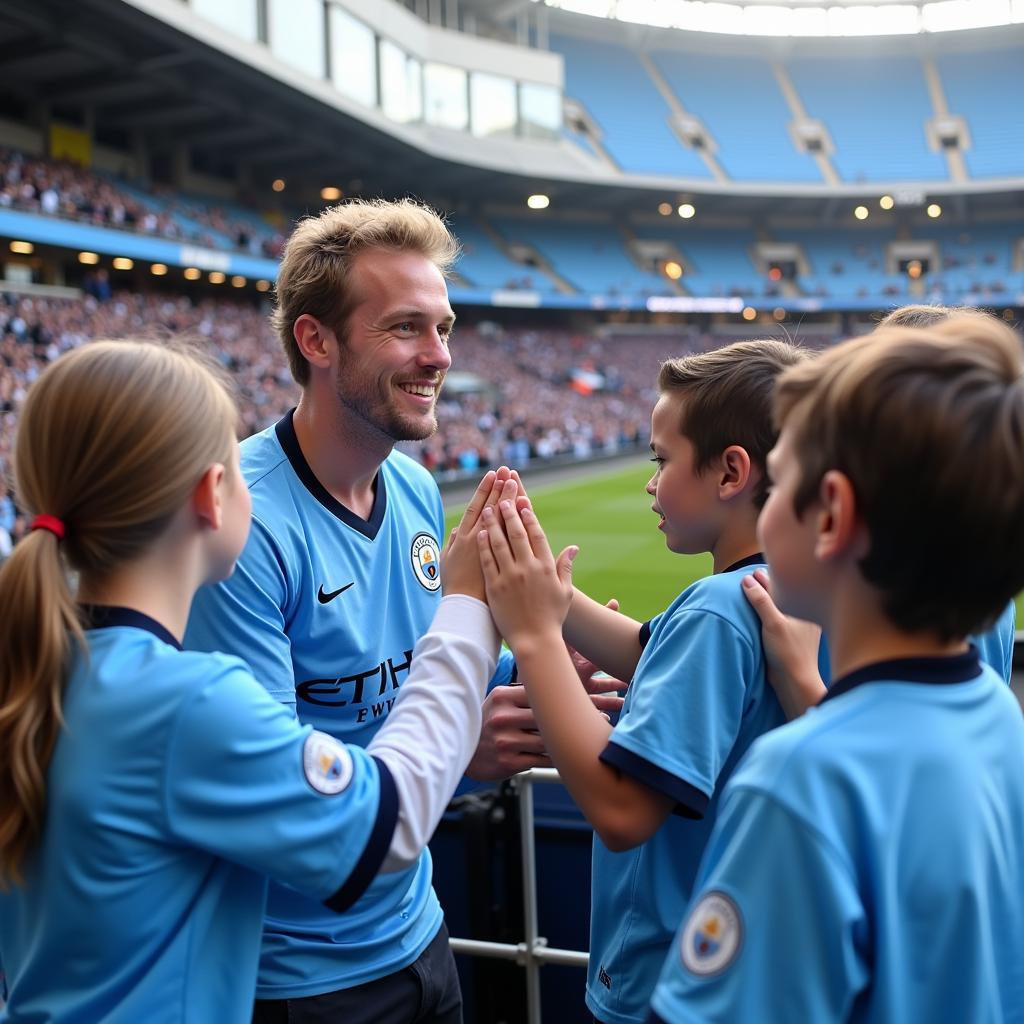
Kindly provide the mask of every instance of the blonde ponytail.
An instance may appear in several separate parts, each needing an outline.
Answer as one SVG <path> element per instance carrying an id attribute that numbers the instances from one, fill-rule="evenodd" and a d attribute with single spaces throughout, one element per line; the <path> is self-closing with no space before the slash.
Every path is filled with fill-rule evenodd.
<path id="1" fill-rule="evenodd" d="M 81 642 L 82 632 L 58 548 L 59 539 L 49 531 L 36 530 L 19 543 L 0 569 L 0 780 L 0 880 L 20 881 L 20 862 L 41 834 L 44 809 L 45 774 L 60 731 L 62 693 L 72 642 Z"/>
<path id="2" fill-rule="evenodd" d="M 83 630 L 69 581 L 69 569 L 86 581 L 102 581 L 142 554 L 164 531 L 210 465 L 230 462 L 236 419 L 235 404 L 209 364 L 193 354 L 142 342 L 94 342 L 62 357 L 42 374 L 29 393 L 20 420 L 14 458 L 16 486 L 22 506 L 33 514 L 57 517 L 67 530 L 64 540 L 45 528 L 30 532 L 0 567 L 0 886 L 21 882 L 23 862 L 41 836 L 45 819 L 47 771 L 61 731 L 63 693 L 72 657 L 85 650 Z"/>

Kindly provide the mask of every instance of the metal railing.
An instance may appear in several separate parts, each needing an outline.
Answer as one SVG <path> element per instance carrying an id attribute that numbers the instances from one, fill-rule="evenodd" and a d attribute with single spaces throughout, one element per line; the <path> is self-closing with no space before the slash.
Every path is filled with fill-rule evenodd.
<path id="1" fill-rule="evenodd" d="M 538 934 L 537 892 L 533 795 L 533 785 L 557 783 L 561 780 L 557 770 L 549 768 L 533 768 L 519 774 L 511 780 L 517 791 L 521 842 L 524 918 L 524 941 L 517 944 L 502 943 L 453 937 L 449 939 L 452 951 L 458 954 L 513 961 L 525 967 L 527 994 L 527 1024 L 541 1024 L 540 967 L 548 963 L 586 967 L 590 958 L 586 952 L 548 947 L 546 939 Z"/>

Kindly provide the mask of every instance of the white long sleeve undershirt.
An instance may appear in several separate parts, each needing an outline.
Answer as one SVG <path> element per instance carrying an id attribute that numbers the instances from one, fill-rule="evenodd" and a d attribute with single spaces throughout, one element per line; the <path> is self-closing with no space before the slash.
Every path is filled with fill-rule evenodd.
<path id="1" fill-rule="evenodd" d="M 366 749 L 386 764 L 394 779 L 399 799 L 398 822 L 381 871 L 398 871 L 414 863 L 432 836 L 479 742 L 482 720 L 482 704 L 497 663 L 500 639 L 486 604 L 463 594 L 443 597 L 429 630 L 421 638 L 414 649 L 411 670 L 385 723 Z"/>

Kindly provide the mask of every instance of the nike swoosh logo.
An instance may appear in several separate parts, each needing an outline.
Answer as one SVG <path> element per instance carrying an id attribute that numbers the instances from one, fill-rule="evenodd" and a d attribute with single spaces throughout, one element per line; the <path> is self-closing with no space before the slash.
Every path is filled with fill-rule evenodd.
<path id="1" fill-rule="evenodd" d="M 332 592 L 325 592 L 321 583 L 317 596 L 320 604 L 326 604 L 354 585 L 354 581 Z"/>

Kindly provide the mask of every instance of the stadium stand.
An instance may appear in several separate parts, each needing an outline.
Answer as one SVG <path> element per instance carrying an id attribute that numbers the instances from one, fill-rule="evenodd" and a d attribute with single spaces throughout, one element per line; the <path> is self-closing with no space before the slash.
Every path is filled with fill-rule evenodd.
<path id="1" fill-rule="evenodd" d="M 834 144 L 833 162 L 844 182 L 947 180 L 946 160 L 928 144 L 926 124 L 935 114 L 922 62 L 916 58 L 865 56 L 797 57 L 783 65 L 809 116 L 823 122 Z M 811 156 L 798 150 L 788 131 L 793 117 L 767 58 L 652 49 L 650 62 L 686 111 L 700 118 L 715 144 L 715 156 L 729 180 L 820 183 L 821 173 Z M 640 55 L 617 44 L 555 36 L 550 45 L 565 57 L 567 92 L 588 110 L 604 132 L 602 143 L 624 172 L 706 179 L 710 172 L 697 153 L 680 141 L 667 124 L 675 112 L 659 91 Z M 940 54 L 934 59 L 951 114 L 964 117 L 971 138 L 965 156 L 971 177 L 1019 175 L 1024 136 L 1013 102 L 1024 87 L 1024 65 L 1016 48 L 978 52 Z M 584 137 L 566 133 L 576 144 L 587 147 Z"/>
<path id="2" fill-rule="evenodd" d="M 610 295 L 657 294 L 666 292 L 664 279 L 639 267 L 626 253 L 623 238 L 615 225 L 608 223 L 591 223 L 565 219 L 549 220 L 501 218 L 494 221 L 496 229 L 509 240 L 533 247 L 548 260 L 560 276 L 581 292 Z"/>
<path id="3" fill-rule="evenodd" d="M 946 296 L 962 299 L 969 295 L 999 296 L 1024 289 L 1024 270 L 1014 268 L 1014 247 L 1020 243 L 1022 234 L 1020 226 L 997 224 L 979 224 L 968 227 L 960 226 L 936 226 L 927 232 L 927 237 L 939 244 L 939 263 L 934 272 L 935 283 Z"/>
<path id="4" fill-rule="evenodd" d="M 689 53 L 654 51 L 651 59 L 687 110 L 700 117 L 717 146 L 716 156 L 729 178 L 739 181 L 770 181 L 821 182 L 821 173 L 811 156 L 798 150 L 789 133 L 788 126 L 793 117 L 767 59 L 712 56 Z"/>
<path id="5" fill-rule="evenodd" d="M 663 224 L 636 224 L 631 228 L 638 239 L 667 240 L 675 246 L 686 261 L 686 272 L 680 282 L 690 294 L 700 296 L 739 296 L 763 294 L 766 283 L 749 256 L 757 238 L 753 230 L 730 228 L 708 229 L 681 225 L 679 221 L 668 220 Z"/>
<path id="6" fill-rule="evenodd" d="M 554 283 L 545 275 L 510 259 L 479 224 L 468 218 L 458 218 L 451 224 L 462 245 L 462 255 L 459 267 L 460 274 L 473 286 L 483 289 L 518 289 L 549 292 L 554 290 Z"/>
<path id="7" fill-rule="evenodd" d="M 551 38 L 551 47 L 565 58 L 566 94 L 582 103 L 604 132 L 603 146 L 622 170 L 628 173 L 668 175 L 691 178 L 708 178 L 711 174 L 698 155 L 682 143 L 669 126 L 672 110 L 651 79 L 638 57 L 621 46 L 560 36 Z"/>
<path id="8" fill-rule="evenodd" d="M 952 53 L 939 55 L 936 60 L 951 113 L 963 116 L 969 125 L 971 144 L 964 155 L 972 177 L 1017 176 L 1021 171 L 1021 155 L 1024 151 L 1024 130 L 1017 105 L 1018 99 L 1024 92 L 1024 64 L 1020 48 L 973 53 Z"/>
<path id="9" fill-rule="evenodd" d="M 774 229 L 772 233 L 776 241 L 797 243 L 808 260 L 810 274 L 799 277 L 799 285 L 809 294 L 835 296 L 846 298 L 871 298 L 897 300 L 904 295 L 907 283 L 905 276 L 886 273 L 885 244 L 893 238 L 892 233 L 883 229 L 866 228 L 810 232 L 805 230 Z"/>
<path id="10" fill-rule="evenodd" d="M 452 224 L 464 247 L 453 292 L 464 285 L 475 297 L 501 291 L 538 293 L 545 302 L 573 296 L 580 305 L 604 298 L 639 304 L 649 296 L 680 292 L 699 297 L 778 298 L 781 288 L 765 280 L 752 257 L 758 241 L 793 242 L 807 258 L 810 270 L 798 277 L 799 294 L 828 301 L 835 309 L 852 300 L 892 301 L 909 293 L 905 275 L 886 272 L 886 246 L 900 237 L 897 224 L 886 228 L 793 228 L 782 225 L 752 228 L 698 226 L 672 218 L 656 221 L 638 218 L 588 219 L 565 214 L 523 217 L 502 213 L 494 216 L 457 214 Z M 279 223 L 272 226 L 261 212 L 242 204 L 175 192 L 164 186 L 149 187 L 71 164 L 0 149 L 0 208 L 39 218 L 41 224 L 57 217 L 105 229 L 203 246 L 252 264 L 240 272 L 256 278 L 274 269 L 268 260 L 278 256 L 292 218 L 279 213 Z M 912 230 L 913 240 L 942 242 L 943 260 L 930 267 L 922 286 L 935 301 L 962 301 L 965 296 L 980 295 L 1002 300 L 1024 292 L 1024 273 L 1014 267 L 1014 248 L 1024 237 L 1024 223 L 1017 219 L 1000 222 L 919 225 Z M 654 267 L 634 257 L 629 250 L 630 239 L 664 242 L 686 270 L 676 288 Z M 535 267 L 510 258 L 509 246 L 538 258 Z M 118 254 L 117 237 L 112 234 L 105 252 Z"/>
<path id="11" fill-rule="evenodd" d="M 802 99 L 808 114 L 825 122 L 836 148 L 831 158 L 844 181 L 940 180 L 948 176 L 942 154 L 929 151 L 925 126 L 933 112 L 920 62 L 915 59 L 868 57 L 844 58 L 794 58 L 787 63 L 788 74 Z M 884 110 L 884 129 L 880 129 L 880 113 Z"/>
<path id="12" fill-rule="evenodd" d="M 237 204 L 225 204 L 131 183 L 106 172 L 94 172 L 70 163 L 33 157 L 15 150 L 0 149 L 0 206 L 122 230 L 126 230 L 223 249 L 244 251 L 254 255 L 278 256 L 284 236 L 256 213 Z"/>

